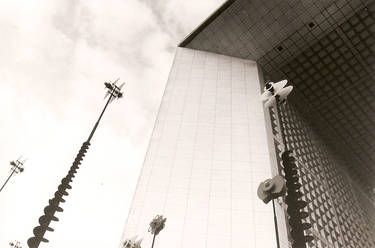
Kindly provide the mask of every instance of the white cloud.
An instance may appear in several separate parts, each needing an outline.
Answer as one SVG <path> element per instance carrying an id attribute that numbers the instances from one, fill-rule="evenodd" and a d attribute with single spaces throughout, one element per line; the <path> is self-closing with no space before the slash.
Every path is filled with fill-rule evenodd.
<path id="1" fill-rule="evenodd" d="M 13 178 L 0 195 L 0 247 L 7 247 L 10 240 L 17 239 L 26 247 L 26 240 L 32 236 L 32 230 L 60 181 L 66 174 L 79 148 L 88 135 L 104 103 L 104 81 L 112 80 L 119 76 L 127 82 L 124 98 L 111 104 L 93 140 L 87 156 L 72 184 L 73 188 L 63 204 L 64 212 L 59 214 L 61 221 L 54 223 L 55 232 L 47 234 L 51 242 L 40 247 L 116 247 L 119 242 L 155 116 L 158 108 L 173 56 L 172 48 L 223 1 L 214 0 L 201 2 L 197 0 L 187 2 L 177 0 L 144 2 L 132 0 L 84 1 L 36 1 L 5 0 L 0 2 L 0 108 L 2 115 L 0 122 L 0 183 L 4 182 L 9 172 L 9 161 L 23 154 L 29 158 L 25 166 L 25 172 Z"/>

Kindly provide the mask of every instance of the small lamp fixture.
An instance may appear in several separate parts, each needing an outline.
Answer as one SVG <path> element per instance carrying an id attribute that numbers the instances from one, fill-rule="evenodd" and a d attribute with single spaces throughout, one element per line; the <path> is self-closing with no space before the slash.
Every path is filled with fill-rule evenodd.
<path id="1" fill-rule="evenodd" d="M 150 233 L 154 235 L 151 248 L 155 247 L 154 246 L 155 238 L 165 226 L 166 218 L 163 218 L 163 215 L 158 215 L 150 222 L 150 226 L 148 230 Z"/>

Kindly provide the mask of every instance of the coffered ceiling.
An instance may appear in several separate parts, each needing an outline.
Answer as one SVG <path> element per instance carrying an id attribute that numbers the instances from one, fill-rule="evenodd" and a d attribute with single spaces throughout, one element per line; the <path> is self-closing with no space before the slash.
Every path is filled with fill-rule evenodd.
<path id="1" fill-rule="evenodd" d="M 360 183 L 365 191 L 370 192 L 375 186 L 375 19 L 375 1 L 367 0 L 275 0 L 271 1 L 253 0 L 239 0 L 227 2 L 202 25 L 183 41 L 180 46 L 248 59 L 256 60 L 262 68 L 265 75 L 271 80 L 275 81 L 286 78 L 294 85 L 295 89 L 289 100 L 309 121 L 326 142 L 336 149 L 346 161 L 347 169 L 353 178 Z"/>

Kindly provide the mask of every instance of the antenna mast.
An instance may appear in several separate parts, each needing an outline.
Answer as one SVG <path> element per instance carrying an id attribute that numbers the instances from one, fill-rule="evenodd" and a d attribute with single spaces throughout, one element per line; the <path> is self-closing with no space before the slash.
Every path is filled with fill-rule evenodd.
<path id="1" fill-rule="evenodd" d="M 70 184 L 76 173 L 82 160 L 90 145 L 91 140 L 108 105 L 114 100 L 123 97 L 121 90 L 124 84 L 117 86 L 116 84 L 119 79 L 118 79 L 113 83 L 109 82 L 105 82 L 105 87 L 107 90 L 106 97 L 109 96 L 109 97 L 103 109 L 90 134 L 88 138 L 82 145 L 67 175 L 62 179 L 57 191 L 55 193 L 53 198 L 49 200 L 49 205 L 44 208 L 44 214 L 39 219 L 39 224 L 41 225 L 34 227 L 33 232 L 34 236 L 28 239 L 27 243 L 30 248 L 38 248 L 41 242 L 50 242 L 44 236 L 47 231 L 55 231 L 49 226 L 52 221 L 58 221 L 58 218 L 54 216 L 56 212 L 62 212 L 63 210 L 59 205 L 64 202 L 63 196 L 69 195 L 66 190 L 72 188 Z"/>

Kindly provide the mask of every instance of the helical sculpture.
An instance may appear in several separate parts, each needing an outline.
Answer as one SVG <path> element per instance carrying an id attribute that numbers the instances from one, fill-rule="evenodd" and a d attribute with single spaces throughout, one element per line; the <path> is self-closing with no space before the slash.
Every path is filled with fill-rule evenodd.
<path id="1" fill-rule="evenodd" d="M 308 212 L 302 211 L 308 204 L 300 198 L 304 195 L 300 191 L 301 185 L 299 182 L 298 169 L 295 163 L 297 161 L 293 156 L 291 151 L 285 151 L 282 155 L 282 162 L 285 175 L 287 191 L 287 195 L 285 201 L 287 205 L 287 212 L 289 216 L 289 224 L 291 228 L 290 234 L 293 239 L 292 248 L 302 248 L 306 247 L 306 243 L 310 242 L 314 239 L 313 236 L 307 235 L 304 234 L 304 231 L 311 228 L 311 224 L 301 221 L 309 216 Z"/>
<path id="2" fill-rule="evenodd" d="M 44 209 L 44 214 L 39 219 L 39 226 L 36 226 L 33 230 L 34 237 L 32 237 L 26 242 L 30 248 L 39 247 L 40 242 L 50 242 L 44 236 L 47 231 L 54 231 L 54 229 L 49 226 L 52 221 L 58 221 L 58 218 L 54 216 L 56 212 L 63 212 L 63 209 L 59 205 L 64 202 L 63 196 L 69 195 L 67 190 L 72 188 L 70 184 L 69 184 L 75 176 L 74 175 L 77 171 L 90 145 L 90 142 L 84 142 L 81 147 L 67 175 L 61 180 L 61 184 L 59 185 L 57 190 L 54 195 L 54 198 L 50 199 L 48 205 Z"/>
<path id="3" fill-rule="evenodd" d="M 116 84 L 119 79 L 117 79 L 114 83 L 108 82 L 104 83 L 107 90 L 106 96 L 109 96 L 108 100 L 98 119 L 93 128 L 88 138 L 82 145 L 68 173 L 61 181 L 61 183 L 55 193 L 53 198 L 49 200 L 49 204 L 44 208 L 44 214 L 39 219 L 39 226 L 36 226 L 33 230 L 34 236 L 28 239 L 27 243 L 30 248 L 38 248 L 41 242 L 50 242 L 44 236 L 47 231 L 53 232 L 55 230 L 49 226 L 52 221 L 59 221 L 59 219 L 55 216 L 56 212 L 63 212 L 63 210 L 59 205 L 65 201 L 63 197 L 70 195 L 66 190 L 73 188 L 70 184 L 73 180 L 81 162 L 87 151 L 90 145 L 90 142 L 108 105 L 112 101 L 117 98 L 121 98 L 123 95 L 121 89 L 124 84 L 117 86 Z"/>

